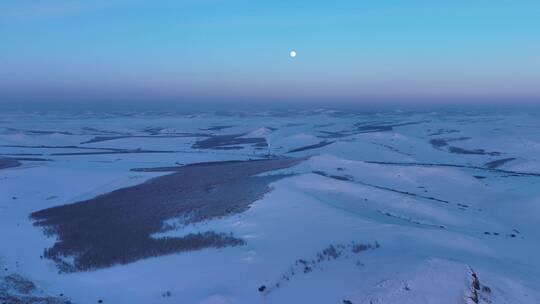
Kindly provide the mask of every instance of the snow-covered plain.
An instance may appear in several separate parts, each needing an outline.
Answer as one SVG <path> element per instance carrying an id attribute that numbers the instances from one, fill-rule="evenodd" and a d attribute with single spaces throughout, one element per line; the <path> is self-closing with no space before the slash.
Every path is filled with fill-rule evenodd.
<path id="1" fill-rule="evenodd" d="M 320 110 L 180 114 L 160 113 L 0 114 L 0 159 L 10 158 L 8 166 L 0 168 L 0 300 L 55 303 L 203 303 L 540 303 L 540 112 L 510 111 L 410 112 L 396 111 L 364 113 Z M 137 168 L 176 167 L 199 162 L 280 158 L 300 158 L 298 165 L 261 174 L 282 174 L 281 178 L 271 183 L 271 189 L 243 211 L 188 224 L 181 218 L 169 218 L 162 223 L 169 228 L 151 236 L 156 239 L 180 237 L 195 233 L 214 232 L 227 234 L 244 241 L 244 245 L 178 252 L 85 271 L 61 272 L 55 262 L 43 256 L 45 250 L 62 239 L 57 235 L 45 234 L 30 215 L 36 211 L 91 199 L 118 189 L 136 185 L 171 172 L 155 170 L 130 170 Z M 32 288 L 19 288 L 27 282 Z"/>

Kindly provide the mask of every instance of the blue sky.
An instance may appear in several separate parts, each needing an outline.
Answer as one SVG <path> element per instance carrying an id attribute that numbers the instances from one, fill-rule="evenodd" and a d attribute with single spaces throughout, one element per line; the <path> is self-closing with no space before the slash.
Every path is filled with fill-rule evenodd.
<path id="1" fill-rule="evenodd" d="M 462 100 L 540 100 L 540 1 L 432 1 L 324 1 L 186 0 L 168 1 L 130 0 L 56 1 L 0 0 L 0 102 L 93 101 L 231 101 L 261 102 L 270 101 L 342 101 L 351 102 L 417 100 L 433 101 Z M 292 48 L 299 53 L 294 60 L 287 56 Z"/>

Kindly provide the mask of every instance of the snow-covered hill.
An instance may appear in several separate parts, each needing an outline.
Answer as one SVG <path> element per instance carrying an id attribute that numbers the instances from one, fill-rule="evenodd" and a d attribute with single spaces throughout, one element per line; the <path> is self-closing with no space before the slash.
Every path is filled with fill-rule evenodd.
<path id="1" fill-rule="evenodd" d="M 306 112 L 278 112 L 184 115 L 134 114 L 130 115 L 40 114 L 0 114 L 0 300 L 9 303 L 138 303 L 483 303 L 540 303 L 540 231 L 540 113 L 481 111 L 357 113 L 325 110 Z"/>

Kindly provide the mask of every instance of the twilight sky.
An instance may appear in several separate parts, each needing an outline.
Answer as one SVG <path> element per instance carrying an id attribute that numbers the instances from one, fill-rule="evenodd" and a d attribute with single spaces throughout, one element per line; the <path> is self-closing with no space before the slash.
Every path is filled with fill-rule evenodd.
<path id="1" fill-rule="evenodd" d="M 439 101 L 458 100 L 540 100 L 540 0 L 455 0 L 451 1 L 327 0 L 276 0 L 272 1 L 236 0 L 0 0 L 0 103 L 62 101 L 76 102 L 151 101 L 303 101 L 344 102 L 419 100 Z M 291 60 L 288 52 L 294 48 L 299 55 Z"/>

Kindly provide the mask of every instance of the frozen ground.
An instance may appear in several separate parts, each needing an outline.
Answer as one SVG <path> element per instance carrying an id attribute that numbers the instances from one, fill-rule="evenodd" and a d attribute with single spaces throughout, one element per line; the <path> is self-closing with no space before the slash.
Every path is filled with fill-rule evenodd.
<path id="1" fill-rule="evenodd" d="M 318 110 L 299 111 L 204 113 L 185 115 L 165 113 L 0 114 L 0 303 L 345 303 L 540 303 L 540 136 L 540 112 L 510 111 L 387 112 L 363 113 Z"/>

